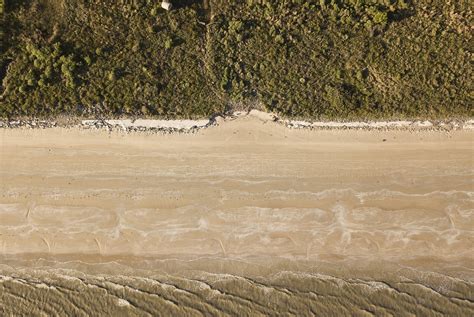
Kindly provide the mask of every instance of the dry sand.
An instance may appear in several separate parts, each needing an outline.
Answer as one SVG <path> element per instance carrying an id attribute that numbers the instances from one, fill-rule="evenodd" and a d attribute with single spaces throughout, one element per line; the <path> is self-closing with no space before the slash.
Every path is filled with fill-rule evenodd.
<path id="1" fill-rule="evenodd" d="M 47 287 L 81 289 L 91 297 L 102 288 L 107 293 L 100 309 L 110 314 L 155 315 L 158 308 L 175 315 L 218 315 L 269 315 L 286 312 L 300 315 L 323 314 L 334 306 L 339 315 L 389 314 L 416 311 L 421 315 L 452 312 L 469 313 L 473 310 L 474 174 L 473 132 L 465 130 L 446 132 L 433 131 L 295 130 L 249 115 L 190 135 L 165 135 L 54 128 L 42 130 L 0 129 L 0 247 L 3 276 L 0 282 L 3 293 L 0 298 L 5 303 L 16 298 L 18 307 L 28 307 L 34 304 L 17 293 L 41 297 Z M 71 303 L 53 292 L 48 292 L 70 314 L 90 313 L 94 306 L 86 301 Z M 57 306 L 40 307 L 37 313 L 58 313 Z M 114 274 L 103 280 L 95 276 L 100 273 Z M 156 300 L 160 302 L 145 308 L 143 302 Z M 16 311 L 7 305 L 2 308 L 5 314 Z M 330 296 L 348 298 L 344 304 Z M 421 306 L 415 296 L 426 296 Z M 166 274 L 148 281 L 152 274 Z M 368 298 L 375 290 L 380 291 L 373 299 Z M 53 270 L 74 269 L 66 273 Z M 401 302 L 400 311 L 392 310 Z"/>

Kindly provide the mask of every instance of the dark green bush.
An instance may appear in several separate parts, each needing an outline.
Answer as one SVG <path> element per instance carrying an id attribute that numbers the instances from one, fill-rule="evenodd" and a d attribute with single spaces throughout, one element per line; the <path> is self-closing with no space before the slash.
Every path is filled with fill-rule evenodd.
<path id="1" fill-rule="evenodd" d="M 3 36 L 0 71 L 1 79 L 0 116 L 52 116 L 63 114 L 92 116 L 99 115 L 137 115 L 175 117 L 206 116 L 242 104 L 262 105 L 267 109 L 291 116 L 318 118 L 376 118 L 472 116 L 473 87 L 470 60 L 472 38 L 470 5 L 467 0 L 446 2 L 442 0 L 306 0 L 175 1 L 176 10 L 169 12 L 159 9 L 159 1 L 141 0 L 19 0 L 8 4 L 2 26 Z"/>

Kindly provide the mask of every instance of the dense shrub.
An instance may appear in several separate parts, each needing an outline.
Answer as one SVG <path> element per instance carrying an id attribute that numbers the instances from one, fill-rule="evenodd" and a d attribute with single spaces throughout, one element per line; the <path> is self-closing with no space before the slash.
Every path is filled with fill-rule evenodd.
<path id="1" fill-rule="evenodd" d="M 455 4 L 449 4 L 442 1 L 419 1 L 415 4 L 404 1 L 362 0 L 336 1 L 260 1 L 247 1 L 244 7 L 238 2 L 218 6 L 212 28 L 214 56 L 214 69 L 217 79 L 230 97 L 236 99 L 257 99 L 265 104 L 269 109 L 292 116 L 327 118 L 438 117 L 453 115 L 472 115 L 472 92 L 469 41 L 473 39 L 469 31 L 468 1 L 460 1 Z M 236 29 L 235 25 L 244 26 Z"/>
<path id="2" fill-rule="evenodd" d="M 20 0 L 8 2 L 2 30 L 6 31 L 0 59 L 2 85 L 0 116 L 45 116 L 67 114 L 91 116 L 102 115 L 136 115 L 178 117 L 188 117 L 209 115 L 242 104 L 261 105 L 269 110 L 296 117 L 329 118 L 376 118 L 472 116 L 471 21 L 472 15 L 468 0 L 446 2 L 442 0 L 304 0 L 174 1 L 176 10 L 167 12 L 159 8 L 159 1 L 143 0 Z"/>

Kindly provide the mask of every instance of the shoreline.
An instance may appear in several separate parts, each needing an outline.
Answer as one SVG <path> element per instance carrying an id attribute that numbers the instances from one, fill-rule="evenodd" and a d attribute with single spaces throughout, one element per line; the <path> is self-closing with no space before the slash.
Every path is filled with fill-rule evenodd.
<path id="1" fill-rule="evenodd" d="M 192 120 L 185 119 L 181 120 L 147 119 L 96 119 L 78 120 L 72 119 L 62 123 L 58 120 L 41 120 L 37 119 L 27 120 L 0 120 L 0 129 L 37 129 L 58 128 L 101 129 L 111 131 L 138 132 L 173 133 L 194 133 L 200 130 L 214 127 L 240 118 L 253 117 L 265 122 L 272 122 L 290 129 L 321 130 L 395 130 L 432 131 L 474 130 L 474 119 L 425 120 L 379 120 L 357 121 L 312 121 L 283 119 L 276 114 L 255 110 L 247 111 L 238 111 L 226 116 L 216 115 L 206 119 Z"/>
<path id="2" fill-rule="evenodd" d="M 234 256 L 206 255 L 164 255 L 158 256 L 126 254 L 102 255 L 97 253 L 81 254 L 76 253 L 64 254 L 39 253 L 0 254 L 0 276 L 8 271 L 23 270 L 35 270 L 50 271 L 69 270 L 93 275 L 104 274 L 135 275 L 140 272 L 147 274 L 154 272 L 170 274 L 179 274 L 189 271 L 205 271 L 209 273 L 254 276 L 267 276 L 284 271 L 291 271 L 298 274 L 323 274 L 342 277 L 369 276 L 375 274 L 382 274 L 410 271 L 441 275 L 452 278 L 457 278 L 474 283 L 474 272 L 470 264 L 473 258 L 465 257 L 452 260 L 440 258 L 421 258 L 392 259 L 388 258 L 378 259 L 368 257 L 356 258 L 339 258 L 336 254 L 329 258 L 316 258 L 312 259 L 271 255 Z"/>

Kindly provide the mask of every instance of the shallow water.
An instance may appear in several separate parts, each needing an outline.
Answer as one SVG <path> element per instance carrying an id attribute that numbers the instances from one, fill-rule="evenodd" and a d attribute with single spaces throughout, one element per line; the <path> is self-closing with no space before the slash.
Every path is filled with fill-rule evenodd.
<path id="1" fill-rule="evenodd" d="M 27 269 L 0 276 L 0 295 L 2 315 L 28 315 L 123 316 L 267 316 L 271 315 L 288 316 L 292 315 L 305 316 L 413 316 L 470 316 L 474 309 L 474 288 L 472 283 L 438 274 L 409 271 L 401 271 L 396 274 L 386 272 L 376 278 L 365 275 L 339 277 L 323 274 L 282 271 L 265 277 L 204 272 L 192 270 L 181 274 L 160 274 L 143 271 L 132 275 L 101 275 L 85 274 L 69 270 L 42 271 Z"/>
<path id="2" fill-rule="evenodd" d="M 109 315 L 259 315 L 371 315 L 435 315 L 439 314 L 466 315 L 473 312 L 472 253 L 474 220 L 473 177 L 474 172 L 472 132 L 346 131 L 314 131 L 292 130 L 253 118 L 243 118 L 193 135 L 175 135 L 165 136 L 54 129 L 42 130 L 3 130 L 1 135 L 0 234 L 2 287 L 0 307 L 6 315 L 29 311 L 34 315 L 105 313 Z"/>

